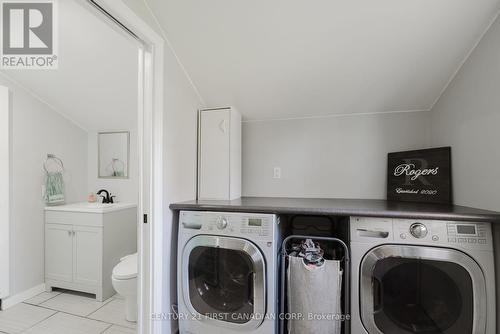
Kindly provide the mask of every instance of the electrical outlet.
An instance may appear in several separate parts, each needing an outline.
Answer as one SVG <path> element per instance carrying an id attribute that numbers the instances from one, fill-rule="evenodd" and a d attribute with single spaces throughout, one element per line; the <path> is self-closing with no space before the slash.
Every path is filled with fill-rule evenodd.
<path id="1" fill-rule="evenodd" d="M 273 178 L 276 179 L 280 179 L 281 177 L 281 168 L 279 167 L 274 167 L 273 174 Z"/>

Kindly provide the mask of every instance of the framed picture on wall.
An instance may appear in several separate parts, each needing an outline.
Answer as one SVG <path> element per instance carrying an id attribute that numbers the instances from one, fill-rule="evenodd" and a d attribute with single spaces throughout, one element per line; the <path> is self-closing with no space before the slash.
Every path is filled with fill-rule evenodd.
<path id="1" fill-rule="evenodd" d="M 451 154 L 451 147 L 436 148 L 411 151 L 388 153 L 388 162 L 387 199 L 394 201 L 405 201 L 431 203 L 452 204 Z"/>

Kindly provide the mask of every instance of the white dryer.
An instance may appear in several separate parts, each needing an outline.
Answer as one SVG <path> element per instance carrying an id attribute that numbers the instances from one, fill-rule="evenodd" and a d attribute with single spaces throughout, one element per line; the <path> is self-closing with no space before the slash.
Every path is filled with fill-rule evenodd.
<path id="1" fill-rule="evenodd" d="M 267 214 L 211 212 L 181 211 L 179 219 L 178 262 L 178 303 L 180 334 L 231 334 L 242 332 L 253 334 L 276 334 L 277 321 L 276 317 L 278 298 L 277 294 L 279 241 L 278 236 L 278 219 L 275 215 Z"/>
<path id="2" fill-rule="evenodd" d="M 352 316 L 351 321 L 353 334 L 408 334 L 413 333 L 476 334 L 495 334 L 495 283 L 494 258 L 491 227 L 489 223 L 477 223 L 352 217 L 350 227 L 352 266 Z"/>

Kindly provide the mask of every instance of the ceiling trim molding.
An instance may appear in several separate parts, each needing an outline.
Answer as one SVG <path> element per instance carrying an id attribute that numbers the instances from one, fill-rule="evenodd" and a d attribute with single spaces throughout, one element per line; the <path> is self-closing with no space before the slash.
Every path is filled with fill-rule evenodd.
<path id="1" fill-rule="evenodd" d="M 433 103 L 431 105 L 429 110 L 432 111 L 435 107 L 456 77 L 459 74 L 466 63 L 489 31 L 495 22 L 496 22 L 500 15 L 500 9 L 498 9 L 496 13 L 491 20 L 479 37 L 465 56 L 464 58 L 459 64 L 457 68 L 451 75 L 449 79 L 444 86 Z"/>
<path id="2" fill-rule="evenodd" d="M 279 121 L 289 121 L 298 120 L 317 119 L 334 118 L 349 117 L 372 116 L 386 115 L 389 114 L 415 113 L 424 112 L 430 112 L 430 109 L 418 109 L 414 110 L 389 111 L 376 112 L 354 113 L 331 114 L 314 116 L 315 115 L 296 117 L 280 118 L 258 119 L 243 120 L 242 123 L 272 122 Z"/>
<path id="3" fill-rule="evenodd" d="M 194 91 L 200 103 L 204 106 L 206 106 L 205 100 L 200 93 L 198 89 L 188 72 L 184 65 L 181 61 L 173 46 L 167 36 L 166 32 L 163 28 L 156 16 L 149 5 L 146 0 L 143 0 L 144 3 L 151 16 L 157 25 L 163 38 L 171 51 L 180 67 Z"/>
<path id="4" fill-rule="evenodd" d="M 33 97 L 36 100 L 45 105 L 50 109 L 76 126 L 89 134 L 89 130 L 71 117 L 65 113 L 58 110 L 54 106 L 47 102 L 38 95 L 21 83 L 14 79 L 3 71 L 0 71 L 0 75 L 2 75 L 5 79 L 9 81 L 23 90 L 29 95 Z"/>

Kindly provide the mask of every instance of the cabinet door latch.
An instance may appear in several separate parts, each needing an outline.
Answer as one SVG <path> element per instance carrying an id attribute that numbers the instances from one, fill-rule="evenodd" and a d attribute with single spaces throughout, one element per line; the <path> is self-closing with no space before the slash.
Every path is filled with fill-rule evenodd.
<path id="1" fill-rule="evenodd" d="M 149 215 L 145 214 L 143 216 L 143 223 L 146 224 L 148 223 L 148 216 Z"/>

